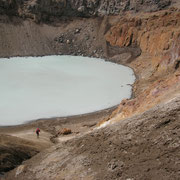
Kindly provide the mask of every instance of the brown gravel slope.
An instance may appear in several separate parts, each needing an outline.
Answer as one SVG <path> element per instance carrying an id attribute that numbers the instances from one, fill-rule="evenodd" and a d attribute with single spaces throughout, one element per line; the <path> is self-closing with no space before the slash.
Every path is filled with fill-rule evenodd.
<path id="1" fill-rule="evenodd" d="M 64 179 L 68 180 L 73 179 L 108 179 L 120 179 L 125 180 L 130 179 L 145 180 L 153 180 L 157 179 L 162 180 L 178 180 L 180 176 L 180 127 L 179 123 L 180 119 L 180 95 L 172 100 L 164 104 L 159 105 L 152 109 L 142 114 L 119 122 L 113 125 L 92 132 L 81 137 L 73 139 L 63 143 L 61 143 L 45 152 L 39 154 L 26 162 L 22 165 L 6 175 L 6 180 L 16 179 L 20 180 L 29 179 L 34 180 L 39 179 L 48 180 L 55 179 L 59 180 Z"/>
<path id="2" fill-rule="evenodd" d="M 99 121 L 101 121 L 109 116 L 116 107 L 113 107 L 108 109 L 92 113 L 87 114 L 61 118 L 42 119 L 35 121 L 29 122 L 29 123 L 16 126 L 0 127 L 0 175 L 5 173 L 10 170 L 16 167 L 22 163 L 22 161 L 26 160 L 30 158 L 41 151 L 55 144 L 51 143 L 53 142 L 65 141 L 66 139 L 70 139 L 76 136 L 80 136 L 88 131 L 93 129 Z M 71 129 L 72 133 L 69 135 L 64 136 L 56 135 L 59 131 L 63 130 L 65 128 Z M 40 137 L 41 138 L 37 139 L 35 131 L 38 126 L 41 130 Z"/>

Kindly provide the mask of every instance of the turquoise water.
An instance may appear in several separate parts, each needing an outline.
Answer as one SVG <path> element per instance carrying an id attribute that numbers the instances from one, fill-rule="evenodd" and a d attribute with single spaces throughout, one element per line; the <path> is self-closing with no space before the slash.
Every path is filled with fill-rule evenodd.
<path id="1" fill-rule="evenodd" d="M 135 80 L 135 76 L 132 70 L 128 67 L 104 61 L 104 60 L 95 58 L 66 56 L 45 56 L 43 57 L 14 57 L 9 59 L 1 58 L 0 61 L 0 125 L 14 125 L 21 124 L 27 121 L 42 118 L 58 117 L 82 114 L 100 110 L 111 107 L 120 103 L 122 99 L 129 98 L 131 97 L 131 88 L 130 84 L 133 84 Z"/>

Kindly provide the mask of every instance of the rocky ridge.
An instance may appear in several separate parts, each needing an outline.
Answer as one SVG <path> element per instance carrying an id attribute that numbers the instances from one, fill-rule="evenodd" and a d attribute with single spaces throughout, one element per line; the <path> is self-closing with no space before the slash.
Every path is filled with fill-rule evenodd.
<path id="1" fill-rule="evenodd" d="M 83 17 L 99 16 L 112 15 L 117 15 L 122 12 L 127 11 L 143 11 L 147 12 L 152 11 L 157 11 L 165 8 L 169 6 L 174 0 L 136 0 L 138 1 L 130 0 L 123 0 L 125 1 L 117 0 L 45 0 L 47 1 L 39 0 L 29 0 L 25 1 L 21 0 L 10 0 L 6 1 L 2 0 L 0 2 L 0 14 L 16 15 L 23 18 L 27 18 L 28 17 L 36 20 L 37 21 L 50 20 L 50 17 L 53 16 L 60 17 L 60 16 Z"/>

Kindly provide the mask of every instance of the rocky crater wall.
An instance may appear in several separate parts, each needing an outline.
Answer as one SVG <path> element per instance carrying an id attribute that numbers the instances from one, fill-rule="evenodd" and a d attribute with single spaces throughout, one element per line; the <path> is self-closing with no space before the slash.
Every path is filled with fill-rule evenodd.
<path id="1" fill-rule="evenodd" d="M 135 71 L 138 79 L 134 85 L 134 98 L 130 100 L 126 100 L 122 102 L 118 109 L 108 118 L 113 121 L 117 121 L 128 117 L 137 114 L 141 113 L 151 108 L 157 104 L 162 103 L 173 97 L 175 97 L 178 92 L 179 94 L 180 86 L 180 20 L 180 13 L 178 9 L 170 9 L 172 10 L 158 12 L 154 13 L 150 13 L 135 15 L 129 14 L 128 13 L 126 17 L 122 17 L 116 25 L 112 26 L 105 36 L 107 41 L 113 46 L 125 47 L 134 46 L 139 46 L 142 52 L 140 56 L 135 60 L 129 64 Z"/>
<path id="2" fill-rule="evenodd" d="M 168 101 L 177 96 L 180 90 L 180 8 L 167 8 L 175 3 L 175 0 L 103 0 L 36 0 L 0 0 L 0 57 L 60 54 L 68 54 L 101 57 L 117 63 L 125 64 L 131 67 L 135 70 L 137 76 L 137 80 L 133 88 L 133 99 L 124 100 L 114 112 L 109 116 L 109 114 L 97 121 L 102 120 L 100 124 L 110 123 L 116 121 L 120 121 L 121 125 L 116 125 L 117 131 L 110 130 L 106 129 L 102 130 L 102 138 L 98 135 L 90 134 L 91 142 L 87 136 L 79 140 L 75 141 L 74 146 L 78 146 L 76 151 L 72 150 L 73 156 L 79 159 L 80 166 L 77 166 L 77 159 L 68 167 L 72 158 L 67 153 L 65 143 L 62 148 L 52 149 L 56 153 L 52 156 L 58 161 L 54 162 L 51 155 L 45 160 L 45 157 L 40 155 L 38 163 L 36 155 L 34 163 L 38 165 L 30 166 L 31 170 L 23 165 L 17 170 L 18 174 L 17 179 L 26 179 L 26 177 L 42 177 L 50 179 L 55 179 L 55 177 L 62 177 L 70 174 L 70 179 L 79 175 L 79 172 L 84 172 L 84 167 L 88 167 L 86 158 L 82 167 L 81 153 L 91 154 L 88 158 L 95 162 L 91 167 L 94 167 L 93 174 L 97 169 L 104 172 L 98 176 L 102 179 L 116 179 L 120 177 L 129 178 L 128 174 L 132 172 L 132 159 L 136 157 L 133 167 L 137 167 L 132 177 L 144 178 L 146 176 L 155 179 L 163 176 L 173 180 L 172 175 L 178 175 L 178 170 L 170 164 L 169 171 L 166 171 L 166 165 L 171 161 L 173 165 L 177 156 L 179 148 L 177 132 L 178 130 L 179 100 L 174 100 L 168 105 L 166 105 Z M 38 147 L 34 150 L 29 142 L 22 142 L 23 145 L 28 144 L 24 148 L 29 151 L 23 151 L 20 145 L 14 149 L 15 145 L 4 142 L 5 137 L 1 137 L 1 153 L 0 160 L 2 161 L 6 160 L 7 166 L 1 167 L 1 171 L 6 171 L 13 168 L 23 160 L 32 156 L 40 150 Z M 97 164 L 102 165 L 106 164 L 114 158 L 118 159 L 120 157 L 125 157 L 123 166 L 121 162 L 117 165 L 112 162 L 108 165 L 109 172 L 105 167 L 97 167 Z M 165 109 L 159 110 L 158 106 L 156 111 L 146 111 L 158 104 L 166 102 Z M 64 165 L 57 167 L 65 156 L 67 158 L 67 173 L 64 174 Z M 160 156 L 164 162 L 161 166 L 163 173 L 159 170 L 157 160 Z M 17 154 L 23 154 L 23 158 L 15 161 L 18 163 L 11 162 L 12 158 L 17 158 Z M 146 165 L 155 164 L 146 170 L 142 170 L 142 166 L 147 167 L 141 162 L 146 162 Z M 129 122 L 127 118 L 145 112 L 147 112 L 143 115 L 137 116 Z M 38 168 L 42 156 L 43 174 Z M 147 155 L 146 150 L 152 158 L 153 163 L 147 159 Z M 97 157 L 104 156 L 96 162 L 95 153 Z M 74 172 L 74 167 L 83 168 Z M 12 171 L 12 176 L 8 179 L 16 179 Z M 104 157 L 108 157 L 104 163 L 101 162 Z M 54 167 L 53 171 L 49 170 L 50 165 Z M 49 123 L 48 129 L 51 124 L 52 130 L 55 125 Z M 112 146 L 112 139 L 113 135 L 115 144 Z M 170 151 L 168 162 L 166 155 Z M 117 172 L 117 176 L 113 178 L 115 170 Z M 117 138 L 120 143 L 118 147 L 116 142 Z M 104 139 L 107 130 L 107 141 Z M 148 137 L 153 143 L 147 142 Z M 16 144 L 22 144 L 17 139 Z M 170 134 L 163 135 L 166 131 Z M 69 141 L 70 148 L 73 144 Z M 131 136 L 137 138 L 131 140 Z M 117 158 L 114 155 L 117 150 Z M 69 173 L 72 167 L 72 174 Z M 153 174 L 150 177 L 148 172 Z M 125 122 L 125 126 L 120 126 Z M 133 147 L 138 147 L 136 151 Z M 125 169 L 120 169 L 125 165 Z M 156 172 L 160 173 L 156 177 Z M 124 135 L 120 133 L 124 131 Z M 132 155 L 131 159 L 128 155 Z M 104 143 L 104 146 L 99 146 Z M 14 173 L 17 174 L 15 169 Z"/>
<path id="3" fill-rule="evenodd" d="M 153 68 L 156 72 L 155 73 L 164 71 L 165 74 L 167 70 L 171 69 L 175 70 L 178 63 L 179 63 L 180 53 L 180 13 L 177 11 L 171 10 L 173 11 L 163 11 L 158 13 L 148 14 L 148 13 L 143 16 L 139 15 L 136 16 L 128 15 L 124 18 L 121 18 L 119 22 L 115 26 L 111 27 L 109 31 L 106 34 L 106 40 L 113 46 L 125 47 L 134 46 L 139 46 L 143 53 L 148 53 L 152 58 L 151 63 Z"/>
<path id="4" fill-rule="evenodd" d="M 164 1 L 101 1 L 46 1 L 10 1 L 0 1 L 1 13 L 0 20 L 1 24 L 0 33 L 0 57 L 15 56 L 39 55 L 56 54 L 65 54 L 91 56 L 104 58 L 114 62 L 128 65 L 134 69 L 138 78 L 134 86 L 134 99 L 122 103 L 119 108 L 114 114 L 119 114 L 123 118 L 138 113 L 143 112 L 152 107 L 163 100 L 179 88 L 180 50 L 180 6 L 178 3 L 174 5 L 175 1 L 164 0 Z M 112 4 L 114 12 L 110 13 L 111 2 L 115 3 L 119 2 L 120 6 Z M 101 16 L 103 11 L 107 16 L 93 18 L 89 16 Z M 130 7 L 134 4 L 138 9 L 135 14 L 135 9 Z M 43 20 L 54 20 L 43 24 Z M 119 8 L 117 17 L 115 10 Z M 93 12 L 89 13 L 92 7 Z M 149 11 L 156 11 L 158 12 L 147 12 Z M 83 7 L 80 11 L 79 7 Z M 160 8 L 164 10 L 158 11 Z M 146 8 L 148 6 L 151 10 Z"/>
<path id="5" fill-rule="evenodd" d="M 13 15 L 19 16 L 23 18 L 27 18 L 27 17 L 35 19 L 37 21 L 43 21 L 41 20 L 47 21 L 52 16 L 61 16 L 82 17 L 98 16 L 113 15 L 117 15 L 125 11 L 134 11 L 132 12 L 145 11 L 143 12 L 157 11 L 163 9 L 169 6 L 174 0 L 25 0 L 27 1 L 19 0 L 0 0 L 0 14 L 4 14 Z"/>

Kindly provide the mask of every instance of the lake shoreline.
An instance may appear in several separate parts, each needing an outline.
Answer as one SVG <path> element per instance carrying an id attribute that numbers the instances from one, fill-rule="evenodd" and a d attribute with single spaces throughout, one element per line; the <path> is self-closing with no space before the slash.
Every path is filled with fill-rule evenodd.
<path id="1" fill-rule="evenodd" d="M 66 138 L 72 138 L 80 136 L 88 132 L 93 130 L 98 124 L 98 123 L 103 121 L 104 119 L 108 119 L 112 113 L 116 110 L 120 103 L 116 105 L 108 108 L 96 111 L 84 114 L 69 116 L 64 117 L 44 118 L 39 119 L 30 121 L 24 124 L 9 126 L 0 126 L 0 134 L 3 135 L 7 136 L 7 143 L 11 143 L 12 142 L 12 138 L 14 138 L 14 134 L 22 133 L 22 131 L 25 135 L 30 130 L 34 132 L 34 137 L 36 137 L 35 130 L 38 126 L 42 131 L 49 133 L 50 135 L 49 141 L 46 142 L 48 143 L 52 143 L 52 147 L 54 143 L 58 143 L 58 141 L 56 137 L 56 134 L 64 128 L 66 128 L 71 129 L 72 133 Z M 34 142 L 33 139 L 32 140 L 28 140 L 28 144 L 32 144 L 34 147 L 32 151 L 37 148 L 37 144 L 34 146 Z M 41 152 L 44 145 L 41 141 L 37 143 L 41 147 L 37 150 Z M 24 149 L 24 143 L 20 143 L 16 140 L 16 146 L 23 147 Z M 104 59 L 104 61 L 112 62 L 113 63 L 118 64 L 122 64 L 117 62 L 113 62 L 109 59 Z M 133 84 L 132 87 L 131 91 L 131 95 L 130 99 L 134 97 L 133 90 Z M 20 141 L 20 139 L 24 139 L 24 134 L 23 136 L 17 137 Z M 124 65 L 132 69 L 135 76 L 136 77 L 137 77 L 133 69 L 127 65 Z M 10 147 L 8 145 L 7 148 L 7 152 L 8 151 Z M 28 146 L 27 149 L 25 153 L 29 153 L 28 150 Z M 65 137 L 59 137 L 62 139 Z M 3 172 L 3 174 L 6 173 L 7 172 Z M 135 83 L 137 79 L 136 79 L 134 83 Z"/>
<path id="2" fill-rule="evenodd" d="M 95 108 L 92 108 L 93 106 L 90 104 L 90 106 L 88 105 L 89 107 L 91 107 L 89 110 L 88 109 L 84 111 L 87 111 L 87 113 L 83 113 L 84 110 L 81 110 L 81 104 L 80 107 L 78 107 L 75 109 L 75 111 L 73 107 L 73 111 L 71 112 L 71 109 L 73 106 L 72 107 L 68 105 L 67 104 L 68 102 L 72 100 L 70 98 L 69 101 L 66 99 L 66 101 L 64 101 L 62 98 L 60 98 L 60 101 L 56 100 L 58 103 L 62 101 L 62 103 L 67 101 L 64 105 L 60 106 L 64 108 L 65 107 L 66 108 L 66 105 L 70 111 L 65 109 L 62 109 L 63 111 L 66 110 L 68 112 L 69 111 L 69 113 L 68 114 L 72 114 L 72 115 L 55 115 L 51 117 L 48 117 L 49 115 L 47 114 L 47 118 L 46 115 L 43 115 L 43 113 L 42 113 L 42 118 L 32 118 L 32 120 L 24 121 L 22 124 L 27 124 L 29 122 L 35 121 L 39 119 L 55 119 L 55 118 L 67 118 L 67 117 L 72 117 L 80 116 L 86 114 L 88 115 L 88 114 L 96 113 L 96 112 L 102 111 L 102 110 L 111 109 L 111 108 L 117 107 L 121 103 L 121 100 L 118 103 L 115 103 L 115 105 L 111 105 L 111 106 L 107 105 L 107 102 L 108 102 L 108 104 L 112 104 L 113 102 L 109 102 L 109 100 L 107 99 L 102 101 L 102 105 L 99 104 L 95 106 L 97 110 L 90 110 Z M 105 66 L 103 67 L 103 62 L 108 62 L 105 60 L 104 59 L 99 59 L 100 61 L 98 61 L 97 57 L 96 59 L 94 59 L 92 58 L 92 61 L 89 61 L 88 57 L 87 58 L 83 59 L 84 57 L 80 57 L 82 62 L 91 62 L 89 65 L 91 65 L 92 62 L 94 66 L 96 64 L 96 61 L 100 64 L 97 64 L 99 66 L 101 67 L 101 69 L 105 68 L 106 70 L 111 70 L 114 66 L 112 64 L 117 64 L 117 63 L 112 63 L 109 60 L 110 64 L 105 64 Z M 105 83 L 108 84 L 109 87 L 115 87 L 113 89 L 119 94 L 119 92 L 121 92 L 121 89 L 118 89 L 126 85 L 126 87 L 130 85 L 133 88 L 133 84 L 128 84 L 128 81 L 135 81 L 135 80 L 126 80 L 126 82 L 120 80 L 120 83 L 122 83 L 123 84 L 123 86 L 120 87 L 120 84 L 118 88 L 111 83 L 111 84 Z M 52 56 L 51 59 L 48 59 L 48 61 L 47 61 L 47 58 L 50 58 L 45 56 L 43 59 L 37 59 L 37 60 L 41 60 L 38 62 L 38 66 L 40 66 L 41 67 L 41 62 L 45 62 L 45 66 L 43 65 L 43 69 L 45 67 L 46 68 L 46 65 L 48 67 L 46 63 L 48 62 L 50 63 L 52 58 L 53 63 L 54 62 L 53 58 L 58 58 L 58 56 L 55 56 L 55 57 Z M 126 70 L 125 68 L 128 67 L 130 69 L 130 72 L 127 73 L 130 73 L 132 71 L 133 73 L 132 79 L 136 76 L 134 75 L 134 71 L 132 70 L 133 69 L 127 66 L 117 66 L 117 70 L 121 72 L 121 74 L 124 72 L 125 74 L 126 72 L 123 71 Z M 127 89 L 122 91 L 126 91 L 122 93 L 130 93 L 131 95 L 131 99 L 133 96 L 132 92 L 134 91 L 132 89 L 130 90 L 131 92 L 129 92 L 129 89 L 128 89 L 128 92 Z M 23 63 L 26 62 L 26 59 L 17 59 L 18 60 L 18 63 Z M 30 68 L 33 61 L 36 61 L 36 59 L 32 59 L 32 57 L 28 57 L 31 58 L 30 61 L 27 62 L 30 63 Z M 11 126 L 11 124 L 10 125 L 3 124 L 0 127 L 8 127 Z M 27 72 L 24 70 L 24 63 L 23 66 L 21 67 L 21 64 L 20 64 L 20 71 L 22 68 L 23 67 L 23 72 Z M 90 87 L 93 88 L 93 86 L 90 84 L 90 87 L 88 87 L 87 91 L 89 90 L 91 92 L 91 90 Z M 12 61 L 14 65 L 14 62 L 16 62 L 16 58 L 12 59 Z M 116 82 L 118 82 L 118 79 L 114 79 L 114 83 L 117 84 Z M 76 93 L 73 91 L 74 94 L 76 94 L 77 97 L 77 93 L 82 92 L 78 90 Z M 78 60 L 79 61 L 77 56 L 76 59 L 72 59 L 75 62 Z M 80 99 L 78 98 L 76 102 L 78 101 L 79 103 L 82 104 L 82 102 L 81 101 L 79 102 Z M 40 94 L 39 97 L 41 97 L 41 92 L 43 92 L 45 89 L 40 91 Z M 55 61 L 61 62 L 61 59 L 57 59 Z M 73 56 L 70 56 L 70 59 L 66 59 L 71 61 L 71 58 L 73 58 Z M 99 72 L 97 67 L 98 73 L 103 73 L 103 70 Z M 98 98 L 104 99 L 102 95 L 100 97 L 98 96 Z M 120 98 L 121 99 L 121 96 L 117 95 L 117 98 L 115 99 Z M 102 81 L 101 89 L 104 86 Z M 33 83 L 32 86 L 31 85 L 29 85 L 29 88 L 33 87 Z M 126 97 L 123 97 L 123 99 L 130 99 Z M 103 108 L 103 106 L 110 106 L 106 108 Z M 17 125 L 22 123 L 17 121 Z M 25 100 L 31 104 L 31 101 Z M 44 107 L 42 105 L 38 105 L 39 107 Z M 43 110 L 44 112 L 48 112 L 48 110 Z M 55 110 L 61 114 L 61 111 Z M 24 96 L 20 94 L 20 98 Z M 106 102 L 106 105 L 105 104 L 103 104 L 103 101 Z M 29 71 L 29 64 L 28 64 L 28 71 Z M 38 112 L 40 112 L 41 115 L 41 111 L 39 109 Z M 80 111 L 79 110 L 81 110 L 82 111 L 82 113 L 79 113 Z M 91 68 L 87 64 L 88 68 Z M 108 67 L 108 69 L 106 69 L 106 66 Z M 14 103 L 19 101 L 14 101 Z M 111 74 L 111 71 L 108 73 Z M 115 92 L 114 91 L 112 93 L 114 94 Z M 104 95 L 108 96 L 105 93 Z M 22 111 L 25 112 L 25 109 Z M 17 115 L 21 118 L 16 112 Z M 8 62 L 8 66 L 10 62 Z M 112 75 L 112 77 L 110 76 L 112 79 L 113 75 Z M 57 95 L 54 96 L 59 97 Z M 36 112 L 35 109 L 33 111 Z M 16 125 L 12 125 L 12 126 L 16 126 Z M 88 101 L 86 100 L 89 105 Z M 63 67 L 64 67 L 64 64 L 63 64 Z M 61 70 L 58 69 L 61 72 Z M 98 78 L 99 78 L 99 75 L 98 75 Z M 109 75 L 108 75 L 108 78 L 109 78 Z M 20 77 L 20 76 L 17 76 L 17 77 Z M 104 79 L 104 76 L 103 76 L 103 79 Z M 60 88 L 60 91 L 62 88 Z M 98 89 L 96 90 L 98 92 Z M 50 93 L 50 94 L 53 94 L 53 93 Z M 89 98 L 89 95 L 87 97 Z M 96 104 L 96 102 L 93 101 Z M 85 106 L 86 104 L 82 106 Z M 55 114 L 58 114 L 58 113 L 55 113 Z M 32 116 L 30 115 L 29 117 Z M 16 66 L 15 67 L 17 66 L 15 63 Z M 28 77 L 28 79 L 30 78 Z M 125 84 L 123 84 L 123 83 L 125 83 Z M 55 88 L 56 90 L 57 88 Z M 108 90 L 106 90 L 108 92 Z M 38 93 L 36 92 L 36 94 Z M 126 94 L 125 96 L 127 96 Z M 27 96 L 25 96 L 26 98 Z M 102 107 L 100 107 L 101 105 Z M 10 110 L 9 112 L 11 112 Z M 31 119 L 30 117 L 29 119 Z M 13 120 L 11 120 L 13 122 Z M 6 59 L 5 62 L 6 62 Z M 61 65 L 61 64 L 58 64 Z M 52 68 L 53 66 L 51 67 Z M 60 66 L 60 67 L 63 68 Z M 116 69 L 113 69 L 116 70 Z M 120 75 L 121 78 L 121 75 Z M 94 90 L 92 91 L 93 92 Z M 111 98 L 112 99 L 113 97 Z M 46 100 L 46 101 L 49 102 Z M 53 113 L 50 113 L 53 114 Z M 28 119 L 28 118 L 25 118 Z M 65 60 L 67 62 L 67 61 Z M 115 67 L 116 68 L 116 66 Z M 128 69 L 127 69 L 129 71 Z M 2 76 L 3 77 L 3 75 Z M 57 78 L 58 79 L 58 77 Z M 19 80 L 18 81 L 19 82 Z M 41 87 L 41 85 L 40 86 Z M 29 91 L 29 89 L 28 90 Z M 116 96 L 116 94 L 115 95 Z M 45 108 L 46 109 L 46 107 Z M 84 109 L 84 107 L 83 108 Z"/>

